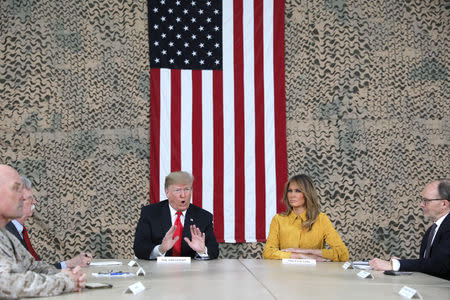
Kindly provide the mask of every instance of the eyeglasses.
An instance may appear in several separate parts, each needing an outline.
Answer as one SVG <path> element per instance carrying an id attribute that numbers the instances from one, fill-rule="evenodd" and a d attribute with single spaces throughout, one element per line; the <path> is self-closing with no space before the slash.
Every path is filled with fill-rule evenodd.
<path id="1" fill-rule="evenodd" d="M 191 192 L 192 188 L 188 187 L 184 188 L 177 188 L 171 191 L 175 194 L 179 194 L 178 195 L 182 193 L 183 190 L 186 194 L 187 193 Z"/>
<path id="2" fill-rule="evenodd" d="M 433 201 L 445 200 L 447 199 L 429 199 L 422 197 L 421 199 L 421 203 L 422 201 L 426 206 L 429 202 Z"/>

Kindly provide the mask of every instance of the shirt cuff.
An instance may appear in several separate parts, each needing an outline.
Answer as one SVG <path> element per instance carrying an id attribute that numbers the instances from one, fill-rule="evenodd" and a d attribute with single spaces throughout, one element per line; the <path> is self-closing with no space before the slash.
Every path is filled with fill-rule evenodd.
<path id="1" fill-rule="evenodd" d="M 198 253 L 197 251 L 197 255 L 201 257 L 202 258 L 209 258 L 208 251 L 207 253 L 207 248 L 205 245 L 205 253 Z"/>
<path id="2" fill-rule="evenodd" d="M 61 262 L 60 263 L 61 269 L 66 269 L 67 268 L 66 263 L 67 262 L 63 261 Z"/>
<path id="3" fill-rule="evenodd" d="M 400 267 L 400 263 L 399 260 L 395 259 L 391 259 L 392 267 L 393 267 L 393 271 L 399 271 Z"/>
<path id="4" fill-rule="evenodd" d="M 159 246 L 161 245 L 158 245 L 154 247 L 151 253 L 149 258 L 152 259 L 156 259 L 156 258 L 161 256 L 165 256 L 166 253 L 161 253 L 159 250 Z"/>

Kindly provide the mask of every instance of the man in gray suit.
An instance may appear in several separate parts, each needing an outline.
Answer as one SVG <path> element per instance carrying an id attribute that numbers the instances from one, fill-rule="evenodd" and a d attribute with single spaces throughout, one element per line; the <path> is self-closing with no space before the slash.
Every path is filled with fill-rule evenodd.
<path id="1" fill-rule="evenodd" d="M 6 223 L 14 219 L 19 218 L 23 215 L 24 195 L 24 191 L 23 184 L 18 173 L 12 168 L 6 165 L 0 165 L 0 299 L 13 298 L 43 296 L 50 296 L 73 291 L 79 291 L 85 286 L 86 280 L 86 276 L 78 266 L 72 270 L 65 269 L 60 272 L 53 266 L 41 261 L 36 261 L 33 257 L 14 236 L 5 230 Z"/>

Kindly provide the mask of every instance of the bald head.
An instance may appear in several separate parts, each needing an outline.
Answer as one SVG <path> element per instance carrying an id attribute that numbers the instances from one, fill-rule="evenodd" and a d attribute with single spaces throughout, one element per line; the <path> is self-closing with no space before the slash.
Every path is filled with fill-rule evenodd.
<path id="1" fill-rule="evenodd" d="M 424 191 L 427 190 L 438 195 L 438 189 L 439 181 L 434 181 L 429 183 L 424 187 Z"/>
<path id="2" fill-rule="evenodd" d="M 449 200 L 450 188 L 450 180 L 444 179 L 440 179 L 442 180 L 438 180 L 431 182 L 425 186 L 424 191 L 426 190 L 434 194 L 439 198 L 445 200 Z"/>
<path id="3" fill-rule="evenodd" d="M 0 165 L 0 187 L 7 182 L 7 179 L 12 177 L 16 175 L 20 177 L 16 170 L 7 165 L 1 164 Z"/>
<path id="4" fill-rule="evenodd" d="M 0 228 L 4 228 L 7 223 L 11 220 L 22 217 L 23 213 L 24 192 L 22 180 L 16 170 L 9 166 L 5 165 L 0 165 Z"/>

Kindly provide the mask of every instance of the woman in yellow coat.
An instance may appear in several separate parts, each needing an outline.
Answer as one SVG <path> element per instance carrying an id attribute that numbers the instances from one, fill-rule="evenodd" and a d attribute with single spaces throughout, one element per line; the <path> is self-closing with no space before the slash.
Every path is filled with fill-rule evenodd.
<path id="1" fill-rule="evenodd" d="M 286 184 L 282 201 L 286 204 L 287 210 L 283 213 L 275 215 L 271 222 L 269 235 L 262 256 L 266 259 L 299 258 L 311 258 L 320 261 L 347 261 L 349 257 L 347 248 L 333 226 L 327 215 L 320 211 L 317 192 L 311 179 L 306 174 L 292 176 Z M 329 245 L 329 249 L 324 249 L 325 243 Z"/>

